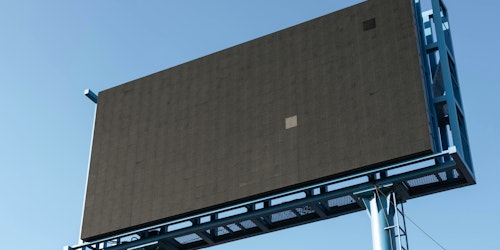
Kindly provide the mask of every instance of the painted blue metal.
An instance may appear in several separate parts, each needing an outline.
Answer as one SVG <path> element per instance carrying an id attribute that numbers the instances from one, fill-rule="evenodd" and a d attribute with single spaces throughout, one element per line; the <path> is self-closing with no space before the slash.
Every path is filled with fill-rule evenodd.
<path id="1" fill-rule="evenodd" d="M 452 145 L 457 147 L 457 153 L 473 178 L 474 172 L 471 158 L 464 113 L 462 103 L 451 36 L 451 30 L 447 8 L 442 0 L 431 0 L 432 10 L 423 13 L 424 17 L 416 15 L 418 30 L 420 43 L 422 64 L 429 102 L 429 109 L 432 130 L 436 145 L 437 150 L 446 148 Z M 415 5 L 415 13 L 421 13 L 420 1 L 416 0 Z"/>
<path id="2" fill-rule="evenodd" d="M 392 192 L 388 191 L 385 197 L 381 197 L 378 190 L 372 191 L 370 196 L 363 197 L 363 201 L 365 202 L 369 216 L 371 220 L 372 232 L 373 250 L 392 250 L 396 249 L 396 246 L 394 226 L 395 207 L 392 205 L 389 197 L 396 195 Z"/>
<path id="3" fill-rule="evenodd" d="M 369 216 L 371 220 L 373 248 L 375 250 L 409 250 L 405 218 L 403 203 L 398 203 L 397 195 L 398 193 L 397 188 L 391 185 L 385 186 L 380 186 L 376 185 L 372 190 L 358 194 L 362 198 L 367 210 Z"/>
<path id="4" fill-rule="evenodd" d="M 158 224 L 96 241 L 70 247 L 66 250 L 109 249 L 127 249 L 154 242 L 158 245 L 163 245 L 162 249 L 197 249 L 255 235 L 274 231 L 293 226 L 339 216 L 366 209 L 362 200 L 368 192 L 372 193 L 380 187 L 393 188 L 398 197 L 399 202 L 403 202 L 407 199 L 425 194 L 430 191 L 411 185 L 401 180 L 413 180 L 438 174 L 442 175 L 451 169 L 459 174 L 461 170 L 457 168 L 458 164 L 454 161 L 419 168 L 399 174 L 391 174 L 392 171 L 418 164 L 431 160 L 435 161 L 446 156 L 457 157 L 455 150 L 451 148 L 450 150 L 400 163 L 381 167 L 375 170 L 364 172 L 363 181 L 359 183 L 341 188 L 332 189 L 333 186 L 348 182 L 355 178 L 360 178 L 360 174 L 333 180 L 293 190 L 264 198 L 243 203 L 223 209 L 216 210 L 177 220 Z M 456 181 L 447 180 L 439 181 L 439 186 L 443 189 L 466 185 L 463 178 L 456 178 Z M 192 242 L 183 242 L 179 239 L 190 235 L 198 240 Z M 367 178 L 377 172 L 387 172 L 383 178 Z M 182 228 L 177 228 L 181 224 L 188 224 Z M 218 219 L 222 213 L 226 216 Z M 283 202 L 286 197 L 289 201 Z M 445 185 L 450 181 L 450 186 Z M 238 229 L 233 231 L 232 227 Z"/>
<path id="5" fill-rule="evenodd" d="M 94 93 L 94 92 L 89 89 L 85 89 L 84 92 L 85 96 L 86 96 L 92 101 L 96 104 L 97 104 L 98 100 L 98 95 Z"/>
<path id="6" fill-rule="evenodd" d="M 168 222 L 132 231 L 85 244 L 83 246 L 95 244 L 99 242 L 112 241 L 117 238 L 121 238 L 133 234 L 137 234 L 144 231 L 153 230 L 162 227 L 168 227 L 168 225 L 177 224 L 199 218 L 210 216 L 216 213 L 223 213 L 230 210 L 234 210 L 243 207 L 255 207 L 255 204 L 264 203 L 269 204 L 271 200 L 280 199 L 280 198 L 302 192 L 308 192 L 317 189 L 321 189 L 325 191 L 308 199 L 308 203 L 313 203 L 318 201 L 317 199 L 336 197 L 362 191 L 374 191 L 373 183 L 369 182 L 345 189 L 340 189 L 328 192 L 328 196 L 322 197 L 321 194 L 327 192 L 325 187 L 344 182 L 361 177 L 365 177 L 380 172 L 396 169 L 426 161 L 439 158 L 448 155 L 453 155 L 456 151 L 453 147 L 448 150 L 439 153 L 421 157 L 410 160 L 389 165 L 367 171 L 336 179 L 315 184 L 259 199 L 220 209 Z M 441 164 L 430 167 L 419 169 L 413 171 L 384 178 L 376 181 L 381 185 L 386 185 L 392 183 L 400 179 L 405 179 L 418 178 L 422 176 L 428 175 L 438 171 L 444 171 L 456 167 L 452 161 L 445 164 Z M 267 209 L 272 206 L 262 206 Z M 272 212 L 275 210 L 268 210 L 267 211 Z M 250 210 L 256 211 L 255 208 Z"/>
<path id="7" fill-rule="evenodd" d="M 429 65 L 434 65 L 434 63 L 429 63 L 429 60 L 433 61 L 433 58 L 427 58 L 425 50 L 438 50 L 437 45 L 432 47 L 432 44 L 427 45 L 425 40 L 425 29 L 431 24 L 426 23 L 425 27 L 420 26 L 422 25 L 417 25 L 417 37 L 420 43 L 420 53 L 422 65 L 422 69 L 424 81 L 424 86 L 426 90 L 426 97 L 428 105 L 429 126 L 431 129 L 431 136 L 433 140 L 434 144 L 434 151 L 439 152 L 449 147 L 444 147 L 440 142 L 441 141 L 438 123 L 438 119 L 436 111 L 433 102 L 434 98 L 433 93 L 433 82 L 431 76 L 434 71 L 433 69 L 429 68 Z M 424 24 L 422 17 L 421 13 L 422 13 L 420 2 L 419 0 L 416 0 L 414 7 L 415 18 L 417 24 Z"/>
<path id="8" fill-rule="evenodd" d="M 434 146 L 434 153 L 429 155 L 372 169 L 367 171 L 324 181 L 257 199 L 175 220 L 165 222 L 94 241 L 72 246 L 67 246 L 64 250 L 97 250 L 142 249 L 147 250 L 198 249 L 256 235 L 363 210 L 371 211 L 372 218 L 378 218 L 378 222 L 373 225 L 378 234 L 379 249 L 392 249 L 386 246 L 394 246 L 394 233 L 387 237 L 394 223 L 389 218 L 393 218 L 395 208 L 391 210 L 390 201 L 376 194 L 381 187 L 387 196 L 394 198 L 393 204 L 401 204 L 409 199 L 475 183 L 474 173 L 470 153 L 457 73 L 450 32 L 447 9 L 441 0 L 427 0 L 432 2 L 432 11 L 422 13 L 420 0 L 414 0 L 414 10 L 420 48 L 420 53 L 428 104 L 429 120 Z M 86 90 L 84 94 L 97 104 L 98 97 L 90 90 Z"/>

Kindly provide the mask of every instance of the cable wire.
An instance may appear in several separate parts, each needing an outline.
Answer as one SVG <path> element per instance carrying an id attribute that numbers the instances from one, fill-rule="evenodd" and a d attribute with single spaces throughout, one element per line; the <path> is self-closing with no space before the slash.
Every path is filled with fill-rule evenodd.
<path id="1" fill-rule="evenodd" d="M 406 218 L 415 226 L 423 233 L 428 237 L 442 249 L 445 250 L 447 249 L 445 248 L 436 240 L 429 234 L 426 232 L 419 226 L 410 218 L 406 215 L 404 214 L 402 215 L 406 217 L 404 218 Z M 399 208 L 398 211 L 400 211 Z"/>
<path id="2" fill-rule="evenodd" d="M 426 232 L 419 226 L 406 214 L 397 207 L 398 206 L 391 201 L 393 200 L 390 200 L 390 203 L 393 204 L 397 211 L 403 215 L 406 220 L 406 218 L 416 227 L 429 238 L 437 245 L 442 249 L 445 250 L 447 249 L 444 247 L 428 233 Z M 378 188 L 379 188 L 376 184 L 375 186 L 376 191 L 378 194 Z M 387 196 L 382 192 L 379 192 L 384 196 L 387 200 Z"/>

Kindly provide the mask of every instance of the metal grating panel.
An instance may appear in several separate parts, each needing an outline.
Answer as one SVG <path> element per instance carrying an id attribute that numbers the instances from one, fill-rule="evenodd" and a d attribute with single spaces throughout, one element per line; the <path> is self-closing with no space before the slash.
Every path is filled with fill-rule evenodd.
<path id="1" fill-rule="evenodd" d="M 445 183 L 448 181 L 454 181 L 458 179 L 462 179 L 463 178 L 460 174 L 456 169 L 452 169 L 454 170 L 445 171 L 413 179 L 407 180 L 406 183 L 411 187 L 417 187 L 429 185 L 439 183 Z"/>
<path id="2" fill-rule="evenodd" d="M 308 206 L 303 206 L 305 207 L 296 208 L 295 211 L 301 216 L 302 216 L 310 214 L 314 214 L 316 212 L 312 207 Z"/>
<path id="3" fill-rule="evenodd" d="M 443 180 L 441 181 L 446 181 L 447 179 L 447 174 L 444 172 L 440 172 L 439 174 L 438 172 L 439 179 Z"/>
<path id="4" fill-rule="evenodd" d="M 240 227 L 233 223 L 234 224 L 230 224 L 226 226 L 232 231 L 235 232 L 237 232 L 242 230 Z"/>
<path id="5" fill-rule="evenodd" d="M 224 227 L 218 227 L 217 230 L 217 236 L 225 235 L 226 234 L 231 233 Z"/>
<path id="6" fill-rule="evenodd" d="M 438 178 L 434 175 L 430 175 L 426 176 L 410 180 L 407 181 L 407 182 L 410 187 L 414 187 L 419 186 L 426 185 L 439 182 Z"/>
<path id="7" fill-rule="evenodd" d="M 297 217 L 297 215 L 290 210 L 286 210 L 288 211 L 285 211 L 277 213 L 271 215 L 271 222 L 273 222 L 273 223 L 289 219 Z"/>
<path id="8" fill-rule="evenodd" d="M 252 236 L 354 212 L 364 210 L 366 205 L 356 200 L 359 194 L 379 187 L 392 188 L 398 195 L 399 202 L 431 193 L 464 186 L 470 184 L 464 176 L 465 167 L 453 149 L 443 152 L 380 168 L 375 171 L 371 170 L 348 178 L 341 178 L 298 189 L 231 207 L 178 220 L 139 230 L 94 242 L 87 243 L 66 249 L 70 250 L 109 249 L 100 246 L 112 246 L 112 250 L 125 250 L 158 241 L 165 245 L 172 245 L 172 249 L 198 249 Z M 430 160 L 435 159 L 436 165 L 432 166 L 427 165 L 409 172 L 387 175 L 387 170 L 405 167 L 412 164 Z M 350 186 L 336 184 L 348 183 L 361 175 L 365 176 L 365 182 L 359 182 Z M 439 163 L 443 156 L 449 157 L 451 161 L 443 163 Z M 337 189 L 327 188 L 333 186 L 341 186 Z M 375 178 L 366 178 L 370 176 L 379 176 Z M 398 185 L 402 179 L 404 184 Z M 386 174 L 381 175 L 384 170 Z"/>
<path id="9" fill-rule="evenodd" d="M 244 229 L 248 229 L 255 228 L 258 226 L 250 220 L 245 220 L 238 223 L 244 227 Z"/>
<path id="10" fill-rule="evenodd" d="M 178 243 L 183 245 L 195 242 L 200 241 L 203 239 L 196 234 L 194 233 L 191 234 L 187 234 L 189 235 L 181 236 L 174 239 L 178 242 Z"/>
<path id="11" fill-rule="evenodd" d="M 333 199 L 328 200 L 328 207 L 341 207 L 347 205 L 349 205 L 357 202 L 349 195 L 347 196 L 345 196 Z"/>

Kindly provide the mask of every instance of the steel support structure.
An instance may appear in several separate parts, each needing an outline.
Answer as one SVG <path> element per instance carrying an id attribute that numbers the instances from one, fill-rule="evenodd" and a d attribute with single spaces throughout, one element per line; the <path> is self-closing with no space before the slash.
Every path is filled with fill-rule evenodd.
<path id="1" fill-rule="evenodd" d="M 384 187 L 376 186 L 371 190 L 355 194 L 362 199 L 371 222 L 372 236 L 372 244 L 374 250 L 409 250 L 406 229 L 406 225 L 403 207 L 403 203 L 398 202 L 398 196 L 397 192 L 392 185 Z"/>
<path id="2" fill-rule="evenodd" d="M 371 194 L 373 195 L 363 198 L 366 205 L 369 216 L 371 220 L 373 246 L 373 250 L 390 250 L 395 249 L 396 243 L 394 235 L 394 221 L 395 213 L 396 209 L 391 204 L 391 200 L 389 197 L 396 195 L 390 191 L 387 195 L 387 197 L 383 197 L 376 191 Z"/>
<path id="3" fill-rule="evenodd" d="M 455 149 L 453 146 L 449 150 L 399 163 L 385 166 L 357 174 L 296 189 L 259 199 L 238 204 L 221 209 L 207 212 L 177 220 L 165 222 L 90 242 L 86 242 L 73 246 L 66 246 L 65 250 L 115 250 L 134 249 L 151 250 L 198 249 L 257 235 L 364 210 L 369 206 L 365 205 L 367 192 L 375 192 L 379 186 L 383 190 L 388 187 L 394 194 L 385 194 L 392 198 L 392 204 L 402 203 L 411 198 L 461 186 L 470 185 L 462 175 L 463 168 Z M 456 178 L 452 179 L 445 178 L 450 170 Z M 438 163 L 441 158 L 448 158 L 452 161 Z"/>
<path id="4" fill-rule="evenodd" d="M 433 9 L 423 12 L 421 10 L 421 0 L 415 0 L 415 12 L 420 14 L 415 15 L 416 19 L 418 36 L 420 47 L 420 52 L 428 102 L 429 118 L 434 144 L 434 151 L 438 152 L 452 146 L 457 147 L 457 154 L 459 155 L 468 171 L 466 178 L 473 182 L 475 178 L 466 126 L 465 118 L 460 89 L 456 64 L 451 36 L 451 31 L 447 7 L 442 0 L 430 0 Z M 441 159 L 442 163 L 450 159 Z"/>
<path id="5" fill-rule="evenodd" d="M 367 171 L 329 180 L 239 203 L 216 210 L 212 210 L 180 219 L 167 221 L 93 241 L 65 247 L 66 250 L 114 250 L 131 249 L 154 250 L 198 249 L 316 221 L 364 210 L 368 210 L 373 222 L 374 249 L 408 249 L 405 224 L 401 227 L 397 208 L 409 199 L 464 186 L 475 184 L 475 179 L 471 158 L 454 54 L 451 39 L 448 12 L 442 0 L 429 0 L 432 4 L 432 10 L 422 13 L 420 0 L 408 0 L 414 3 L 415 22 L 420 46 L 420 53 L 429 113 L 429 123 L 434 144 L 434 153 L 409 160 L 375 168 Z M 98 96 L 86 90 L 85 94 L 94 102 L 98 101 Z"/>
<path id="6" fill-rule="evenodd" d="M 434 150 L 438 152 L 453 145 L 462 161 L 463 167 L 469 171 L 464 171 L 465 176 L 470 182 L 474 182 L 474 175 L 461 96 L 459 88 L 458 76 L 451 37 L 451 33 L 448 12 L 443 0 L 430 0 L 432 9 L 422 13 L 420 0 L 415 0 L 414 9 L 420 46 L 420 53 L 428 102 L 429 118 L 434 143 Z M 371 195 L 363 198 L 372 223 L 373 250 L 380 250 L 405 249 L 399 241 L 397 248 L 393 230 L 395 213 L 397 209 L 396 204 L 391 205 L 389 197 L 397 195 L 390 190 L 386 197 L 382 198 L 378 192 L 372 192 Z M 453 178 L 453 171 L 446 171 L 447 178 Z M 450 161 L 446 157 L 438 160 L 442 162 Z"/>

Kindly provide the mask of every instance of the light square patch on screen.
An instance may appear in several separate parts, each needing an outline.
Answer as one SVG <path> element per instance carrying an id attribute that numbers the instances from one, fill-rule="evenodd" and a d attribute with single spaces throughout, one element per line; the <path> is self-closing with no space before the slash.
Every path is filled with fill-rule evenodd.
<path id="1" fill-rule="evenodd" d="M 293 116 L 290 117 L 286 118 L 285 119 L 285 129 L 289 129 L 292 128 L 297 127 L 297 115 Z"/>

